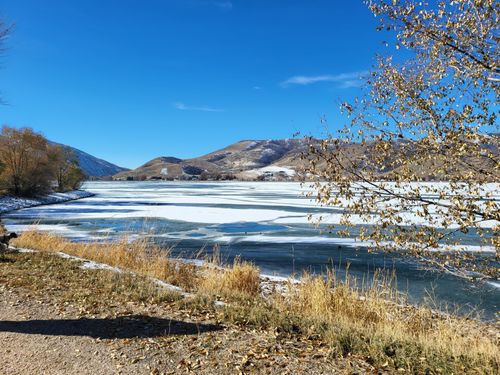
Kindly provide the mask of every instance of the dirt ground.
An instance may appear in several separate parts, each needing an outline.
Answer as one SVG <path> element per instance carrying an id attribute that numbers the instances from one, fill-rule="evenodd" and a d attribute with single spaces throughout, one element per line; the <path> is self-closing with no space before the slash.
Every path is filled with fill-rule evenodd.
<path id="1" fill-rule="evenodd" d="M 31 253 L 27 254 L 8 254 L 0 263 L 0 374 L 220 374 L 346 374 L 379 373 L 361 358 L 338 358 L 319 338 L 263 331 L 221 324 L 211 307 L 204 308 L 202 304 L 186 302 L 171 294 L 162 295 L 143 279 L 112 275 L 110 271 L 80 269 L 78 262 L 46 254 Z"/>

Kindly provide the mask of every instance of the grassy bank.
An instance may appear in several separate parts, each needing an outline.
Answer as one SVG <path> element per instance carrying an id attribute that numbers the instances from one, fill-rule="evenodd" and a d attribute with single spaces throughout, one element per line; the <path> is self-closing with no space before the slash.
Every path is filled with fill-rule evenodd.
<path id="1" fill-rule="evenodd" d="M 347 280 L 338 280 L 332 272 L 325 278 L 304 275 L 300 284 L 289 283 L 285 288 L 262 297 L 259 270 L 252 265 L 239 260 L 221 269 L 218 258 L 208 259 L 204 266 L 196 266 L 171 259 L 168 252 L 145 241 L 129 242 L 125 240 L 113 243 L 75 243 L 59 237 L 35 232 L 27 232 L 14 242 L 16 246 L 34 249 L 44 252 L 60 252 L 119 267 L 143 276 L 150 276 L 181 287 L 185 290 L 194 293 L 196 297 L 189 302 L 192 309 L 210 309 L 225 325 L 262 330 L 306 338 L 316 337 L 326 345 L 333 358 L 360 356 L 379 369 L 415 373 L 498 373 L 500 362 L 500 350 L 497 342 L 500 333 L 498 326 L 488 325 L 472 319 L 450 315 L 437 314 L 427 307 L 413 307 L 404 303 L 404 298 L 394 291 L 390 277 L 382 275 L 371 284 L 360 288 L 353 288 Z M 222 299 L 227 303 L 225 307 L 216 310 L 211 301 Z"/>

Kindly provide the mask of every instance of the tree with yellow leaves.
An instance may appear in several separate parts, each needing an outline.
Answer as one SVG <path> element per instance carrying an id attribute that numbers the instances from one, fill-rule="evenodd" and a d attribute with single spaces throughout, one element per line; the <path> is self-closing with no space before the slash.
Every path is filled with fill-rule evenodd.
<path id="1" fill-rule="evenodd" d="M 407 0 L 367 0 L 368 7 L 379 20 L 379 30 L 395 35 L 394 54 L 406 49 L 411 58 L 399 63 L 391 56 L 380 56 L 366 80 L 363 95 L 350 103 L 342 103 L 341 109 L 348 119 L 346 126 L 336 134 L 318 142 L 311 142 L 307 157 L 309 174 L 315 177 L 315 195 L 319 204 L 343 207 L 340 233 L 347 234 L 353 225 L 362 223 L 359 238 L 372 243 L 375 248 L 405 253 L 450 272 L 467 277 L 499 276 L 498 263 L 500 256 L 500 170 L 498 120 L 500 85 L 499 49 L 499 2 L 492 0 L 467 0 L 441 1 L 432 4 Z M 494 249 L 495 255 L 474 254 L 459 246 L 464 232 L 481 236 L 484 245 Z"/>

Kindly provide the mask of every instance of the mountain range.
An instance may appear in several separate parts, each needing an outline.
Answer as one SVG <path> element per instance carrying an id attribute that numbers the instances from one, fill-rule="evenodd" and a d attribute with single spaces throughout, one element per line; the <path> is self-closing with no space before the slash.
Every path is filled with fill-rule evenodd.
<path id="1" fill-rule="evenodd" d="M 297 139 L 258 140 L 243 140 L 216 151 L 199 157 L 188 159 L 181 159 L 171 156 L 162 156 L 151 160 L 134 170 L 122 171 L 112 177 L 116 180 L 226 180 L 230 179 L 245 180 L 279 180 L 288 181 L 299 180 L 299 175 L 303 174 L 305 163 L 301 157 L 308 149 L 311 144 L 311 139 Z M 439 167 L 440 159 L 436 157 L 436 162 L 423 161 L 422 163 L 415 159 L 418 155 L 407 145 L 405 140 L 396 140 L 394 145 L 395 149 L 404 147 L 406 156 L 410 160 L 414 160 L 410 167 L 415 175 L 425 180 L 446 180 L 449 176 L 443 175 Z M 344 153 L 349 155 L 349 159 L 361 169 L 365 168 L 365 160 L 372 157 L 378 151 L 370 141 L 364 144 L 358 143 L 350 143 L 343 145 Z M 477 170 L 490 170 L 490 180 L 498 177 L 498 170 L 494 161 L 481 158 L 464 156 L 461 161 L 456 163 L 456 172 L 462 175 L 468 171 L 467 165 L 472 166 Z M 490 134 L 483 137 L 482 147 L 491 151 L 493 155 L 499 155 L 499 142 L 500 138 L 498 134 Z M 400 174 L 400 163 L 393 163 L 392 166 L 387 165 L 374 172 L 382 178 L 392 179 L 394 174 Z"/>
<path id="2" fill-rule="evenodd" d="M 122 180 L 175 179 L 199 179 L 203 180 L 210 179 L 234 179 L 245 180 L 268 179 L 291 180 L 295 179 L 300 162 L 300 154 L 307 149 L 308 141 L 301 139 L 279 139 L 277 140 L 243 140 L 211 153 L 199 157 L 188 159 L 181 159 L 170 156 L 164 156 L 153 159 L 136 169 L 129 171 L 124 171 L 115 175 L 113 179 Z"/>
<path id="3" fill-rule="evenodd" d="M 299 176 L 304 169 L 304 162 L 301 157 L 311 144 L 311 139 L 292 139 L 258 140 L 242 140 L 221 149 L 196 158 L 182 159 L 172 156 L 161 156 L 151 160 L 134 170 L 123 168 L 70 146 L 60 145 L 71 149 L 78 160 L 80 167 L 90 179 L 101 178 L 112 178 L 116 180 L 229 180 L 233 179 L 242 180 L 277 180 L 288 181 L 299 180 Z M 343 146 L 351 159 L 358 162 L 362 167 L 364 158 L 374 152 L 370 144 L 363 145 L 355 143 Z M 415 161 L 415 173 L 424 179 L 439 180 L 446 178 L 434 172 L 435 166 L 423 166 Z M 489 149 L 495 155 L 499 155 L 499 141 L 500 137 L 497 133 L 486 136 L 483 147 Z M 478 167 L 498 172 L 495 166 L 482 160 L 477 160 L 470 158 L 467 163 L 474 164 Z M 384 169 L 380 176 L 386 175 L 390 178 L 390 173 L 400 173 L 395 165 L 392 169 Z"/>
<path id="4" fill-rule="evenodd" d="M 70 149 L 84 172 L 89 179 L 140 180 L 257 180 L 289 181 L 300 180 L 306 165 L 301 156 L 307 153 L 311 143 L 315 144 L 318 140 L 292 138 L 291 139 L 257 140 L 242 140 L 221 149 L 196 158 L 182 159 L 172 156 L 161 156 L 151 160 L 136 169 L 130 170 L 93 156 L 73 147 L 49 141 L 53 145 L 57 145 Z M 472 170 L 485 171 L 490 177 L 486 181 L 498 181 L 499 175 L 498 163 L 500 152 L 500 133 L 495 133 L 484 134 L 479 146 L 492 157 L 464 156 L 454 164 L 459 177 Z M 439 163 L 444 165 L 446 157 L 442 155 L 436 157 L 433 163 L 417 160 L 418 156 L 405 140 L 396 140 L 394 145 L 395 149 L 404 147 L 404 157 L 411 162 L 409 168 L 419 178 L 426 180 L 447 180 L 449 176 L 443 174 L 440 170 Z M 344 154 L 349 155 L 350 163 L 358 165 L 360 169 L 366 168 L 366 158 L 373 158 L 377 151 L 371 142 L 363 143 L 348 143 L 343 146 Z M 399 163 L 395 162 L 373 171 L 381 178 L 392 179 L 394 175 L 401 174 Z M 394 160 L 397 161 L 401 154 L 396 154 Z M 321 168 L 321 162 L 317 166 Z"/>
<path id="5" fill-rule="evenodd" d="M 90 178 L 99 178 L 111 176 L 124 171 L 128 171 L 128 169 L 121 167 L 99 158 L 93 156 L 85 152 L 70 146 L 64 145 L 54 142 L 49 141 L 50 144 L 61 146 L 70 149 L 78 161 L 80 167 L 86 175 Z"/>

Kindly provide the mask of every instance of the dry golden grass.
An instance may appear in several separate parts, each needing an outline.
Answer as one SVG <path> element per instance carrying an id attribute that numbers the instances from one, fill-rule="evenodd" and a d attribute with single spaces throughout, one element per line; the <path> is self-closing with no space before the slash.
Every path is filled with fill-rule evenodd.
<path id="1" fill-rule="evenodd" d="M 276 295 L 273 301 L 274 306 L 280 314 L 288 314 L 299 327 L 301 331 L 308 334 L 319 333 L 335 346 L 339 355 L 346 355 L 350 353 L 364 353 L 377 364 L 385 364 L 389 367 L 417 373 L 435 372 L 454 373 L 470 372 L 481 373 L 498 373 L 500 362 L 500 351 L 497 340 L 498 330 L 491 332 L 492 327 L 469 318 L 437 313 L 426 307 L 416 307 L 401 303 L 405 299 L 400 297 L 391 283 L 391 277 L 377 276 L 372 284 L 364 288 L 354 288 L 349 285 L 349 280 L 342 283 L 337 280 L 334 273 L 329 273 L 326 278 L 304 275 L 300 284 L 289 287 L 289 293 Z"/>
<path id="2" fill-rule="evenodd" d="M 109 309 L 120 309 L 127 308 L 129 302 L 146 303 L 155 303 L 172 302 L 180 300 L 182 296 L 176 291 L 160 287 L 149 278 L 126 272 L 118 273 L 102 270 L 80 269 L 81 263 L 55 256 L 49 253 L 41 252 L 33 254 L 8 254 L 0 272 L 0 283 L 15 287 L 20 287 L 37 298 L 44 297 L 49 290 L 52 296 L 56 296 L 67 304 L 79 303 L 87 312 L 98 313 L 95 308 L 101 305 L 100 312 L 105 314 L 110 313 Z"/>
<path id="3" fill-rule="evenodd" d="M 47 252 L 60 252 L 86 259 L 132 271 L 141 275 L 150 276 L 181 287 L 189 291 L 198 291 L 213 295 L 220 294 L 227 298 L 238 297 L 242 294 L 254 296 L 258 294 L 259 288 L 259 270 L 251 264 L 237 260 L 232 264 L 222 268 L 219 257 L 207 258 L 205 267 L 200 267 L 170 258 L 170 252 L 153 244 L 146 240 L 129 241 L 125 238 L 116 242 L 103 242 L 76 243 L 62 237 L 32 230 L 25 232 L 17 239 L 11 243 L 16 246 Z"/>
<path id="4" fill-rule="evenodd" d="M 59 237 L 35 232 L 26 232 L 14 242 L 16 246 L 51 252 L 61 251 L 73 255 L 130 270 L 142 275 L 152 276 L 196 292 L 201 296 L 221 296 L 232 302 L 219 313 L 225 321 L 247 326 L 252 325 L 260 328 L 322 337 L 340 357 L 352 354 L 361 355 L 378 367 L 416 373 L 498 373 L 500 367 L 499 328 L 472 319 L 433 312 L 430 308 L 409 306 L 401 295 L 395 291 L 392 275 L 378 275 L 371 284 L 358 287 L 351 285 L 348 277 L 340 282 L 332 272 L 325 277 L 304 276 L 299 284 L 289 283 L 286 293 L 274 293 L 266 299 L 259 295 L 260 287 L 259 271 L 254 265 L 237 260 L 227 267 L 220 267 L 221 263 L 217 255 L 206 261 L 206 266 L 198 267 L 169 259 L 169 253 L 145 241 L 129 243 L 125 240 L 113 243 L 75 243 Z"/>
<path id="5" fill-rule="evenodd" d="M 230 267 L 220 267 L 218 262 L 214 264 L 213 262 L 207 263 L 208 267 L 204 270 L 203 275 L 196 289 L 201 293 L 220 296 L 228 298 L 237 298 L 256 297 L 260 290 L 260 275 L 259 271 L 253 264 L 236 259 Z"/>
<path id="6" fill-rule="evenodd" d="M 116 242 L 103 242 L 76 243 L 62 237 L 35 231 L 26 231 L 19 238 L 12 242 L 13 246 L 22 247 L 47 252 L 62 252 L 67 254 L 132 271 L 139 274 L 156 278 L 182 287 L 188 290 L 192 290 L 197 283 L 198 274 L 196 266 L 176 261 L 169 258 L 169 251 L 158 247 L 145 240 L 129 242 L 126 238 Z"/>

